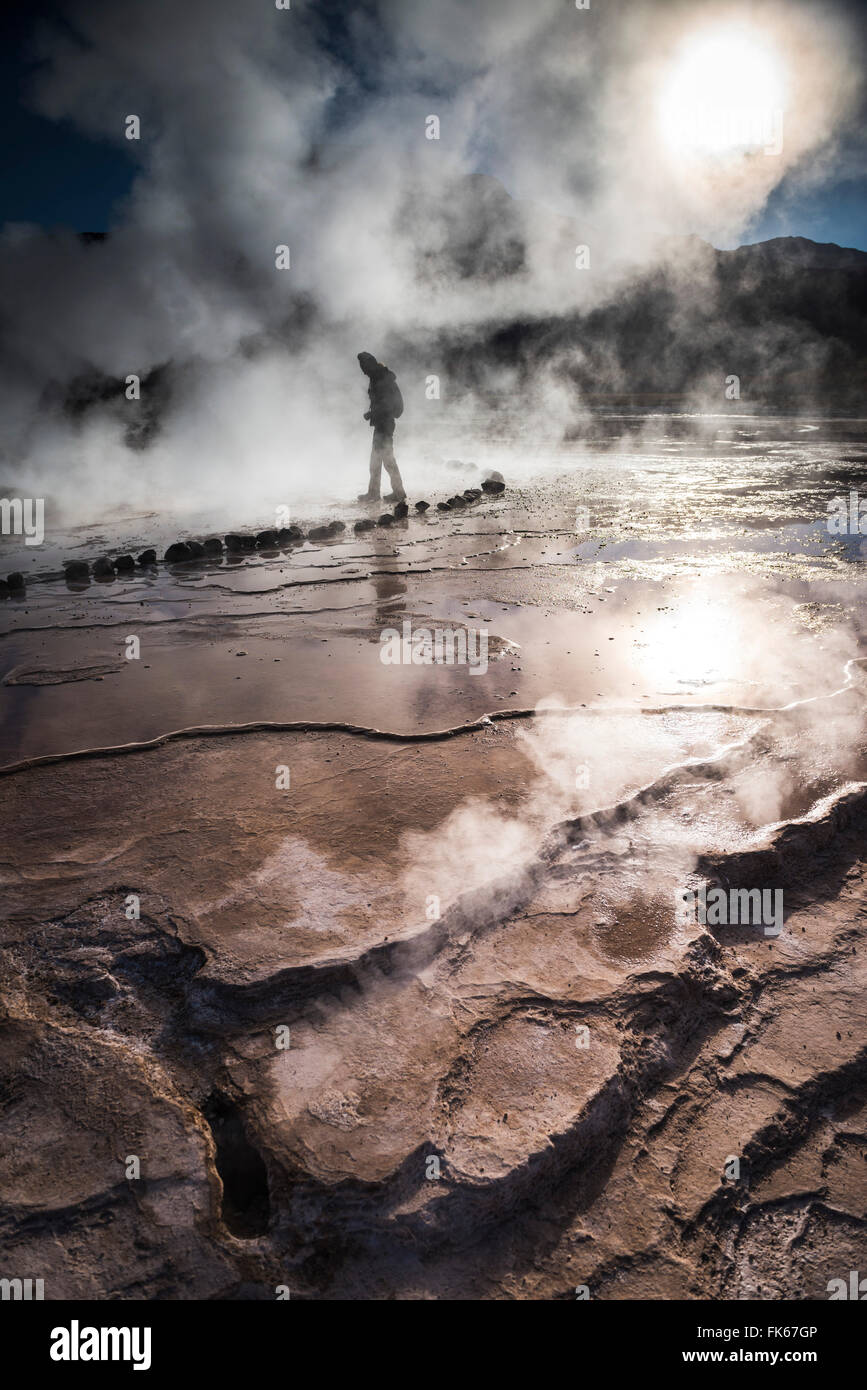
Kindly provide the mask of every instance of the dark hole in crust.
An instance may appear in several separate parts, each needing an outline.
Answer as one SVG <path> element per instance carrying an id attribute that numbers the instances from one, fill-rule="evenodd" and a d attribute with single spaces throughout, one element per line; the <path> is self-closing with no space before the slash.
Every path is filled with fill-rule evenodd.
<path id="1" fill-rule="evenodd" d="M 223 1094 L 215 1091 L 204 1104 L 203 1113 L 212 1131 L 216 1147 L 216 1166 L 223 1185 L 222 1218 L 229 1231 L 237 1237 L 251 1239 L 266 1233 L 270 1216 L 270 1202 L 266 1167 L 259 1153 L 249 1142 L 237 1107 Z"/>

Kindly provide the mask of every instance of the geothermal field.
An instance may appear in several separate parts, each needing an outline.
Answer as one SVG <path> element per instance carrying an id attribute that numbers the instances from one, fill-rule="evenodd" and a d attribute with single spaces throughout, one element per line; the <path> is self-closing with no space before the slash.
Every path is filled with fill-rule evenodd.
<path id="1" fill-rule="evenodd" d="M 594 448 L 542 457 L 514 487 L 505 443 L 482 439 L 476 459 L 440 460 L 424 500 L 408 467 L 409 516 L 356 533 L 354 523 L 382 509 L 336 501 L 295 522 L 304 538 L 93 577 L 94 559 L 220 534 L 144 514 L 55 537 L 56 552 L 17 549 L 26 584 L 2 604 L 3 1022 L 0 1124 L 4 1255 L 42 1275 L 54 1299 L 225 1299 L 366 1299 L 643 1299 L 821 1299 L 831 1279 L 865 1264 L 867 919 L 864 902 L 867 795 L 863 540 L 828 530 L 835 500 L 867 487 L 866 423 L 736 414 L 600 420 Z M 465 662 L 436 661 L 383 659 L 389 641 L 436 630 L 469 636 Z M 701 909 L 700 885 L 763 895 L 751 919 Z M 508 486 L 442 512 L 436 503 L 471 488 L 495 465 Z M 313 542 L 306 535 L 339 519 L 347 529 Z"/>
<path id="2" fill-rule="evenodd" d="M 371 1338 L 332 1314 L 332 1303 L 570 1302 L 568 1356 L 627 1382 L 689 1363 L 811 1363 L 826 1384 L 853 1373 L 867 1273 L 867 5 L 855 0 L 7 0 L 0 21 L 0 1284 L 6 1362 L 90 1379 L 93 1362 L 206 1384 L 298 1379 L 300 1360 L 357 1377 Z"/>

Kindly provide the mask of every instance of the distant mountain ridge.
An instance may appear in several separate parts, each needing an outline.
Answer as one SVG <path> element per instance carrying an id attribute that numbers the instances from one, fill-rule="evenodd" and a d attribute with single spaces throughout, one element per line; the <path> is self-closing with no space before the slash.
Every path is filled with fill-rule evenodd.
<path id="1" fill-rule="evenodd" d="M 864 271 L 867 267 L 867 252 L 854 248 L 841 247 L 835 243 L 818 243 L 804 237 L 792 236 L 772 238 L 761 242 L 742 245 L 727 254 L 743 258 L 750 256 L 769 263 L 774 260 L 790 264 L 800 269 Z"/>
<path id="2" fill-rule="evenodd" d="M 691 398 L 722 401 L 726 377 L 737 376 L 740 400 L 788 408 L 835 406 L 862 414 L 867 403 L 867 252 L 801 237 L 782 237 L 721 251 L 697 236 L 669 237 L 660 243 L 658 259 L 623 276 L 603 303 L 586 310 L 568 305 L 566 288 L 562 312 L 441 334 L 440 346 L 451 374 L 468 387 L 484 391 L 486 379 L 511 368 L 518 383 L 545 369 L 577 389 L 585 400 L 620 398 L 649 402 Z M 460 242 L 462 278 L 474 273 L 467 265 L 468 246 L 477 248 L 476 274 L 489 281 L 498 273 L 508 280 L 527 263 L 528 250 L 518 237 L 519 207 L 495 180 L 485 180 L 484 217 L 476 220 L 473 239 Z M 556 236 L 568 244 L 592 239 L 576 220 L 543 214 L 534 221 L 546 235 L 556 223 Z M 443 273 L 451 248 L 441 250 L 438 270 Z M 484 225 L 493 229 L 488 242 L 479 235 Z"/>

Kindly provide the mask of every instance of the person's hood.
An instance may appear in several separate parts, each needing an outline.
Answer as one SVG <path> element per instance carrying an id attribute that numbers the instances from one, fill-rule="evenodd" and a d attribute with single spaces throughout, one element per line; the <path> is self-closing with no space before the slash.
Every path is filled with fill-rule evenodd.
<path id="1" fill-rule="evenodd" d="M 389 379 L 396 380 L 394 373 L 369 353 L 359 353 L 358 358 L 361 368 L 372 382 L 381 382 Z"/>

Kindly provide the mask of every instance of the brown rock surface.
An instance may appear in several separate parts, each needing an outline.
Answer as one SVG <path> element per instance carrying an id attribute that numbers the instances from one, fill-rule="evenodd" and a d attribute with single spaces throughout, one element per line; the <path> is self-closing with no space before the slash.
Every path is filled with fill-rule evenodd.
<path id="1" fill-rule="evenodd" d="M 6 1007 L 1 1156 L 5 1230 L 23 1267 L 45 1269 L 53 1296 L 269 1297 L 285 1278 L 299 1297 L 569 1297 L 584 1283 L 596 1298 L 814 1296 L 863 1250 L 865 1137 L 863 833 L 867 809 L 863 786 L 832 797 L 824 816 L 807 820 L 801 853 L 785 858 L 785 888 L 796 904 L 780 937 L 675 923 L 673 885 L 687 849 L 735 872 L 756 853 L 773 859 L 792 829 L 735 834 L 726 805 L 685 830 L 682 812 L 720 784 L 712 764 L 664 776 L 609 815 L 568 815 L 504 863 L 494 844 L 474 883 L 436 854 L 469 794 L 488 798 L 510 825 L 532 780 L 525 737 L 504 726 L 433 743 L 393 743 L 340 734 L 240 735 L 34 768 L 3 779 L 18 833 L 6 845 L 3 991 Z M 430 920 L 418 877 L 400 868 L 408 842 L 442 902 Z M 295 795 L 261 793 L 278 762 L 291 763 Z M 142 1157 L 141 1181 L 124 1178 L 128 1154 Z M 88 806 L 87 825 L 69 834 L 76 804 Z M 340 760 L 341 797 L 332 796 L 330 769 Z M 723 1174 L 731 1155 L 743 1164 L 739 1182 Z M 126 917 L 130 893 L 141 895 L 141 918 Z M 281 1025 L 291 1030 L 288 1050 L 274 1044 Z M 40 1144 L 14 1143 L 23 1126 Z M 216 1104 L 230 1117 L 209 1125 Z"/>

